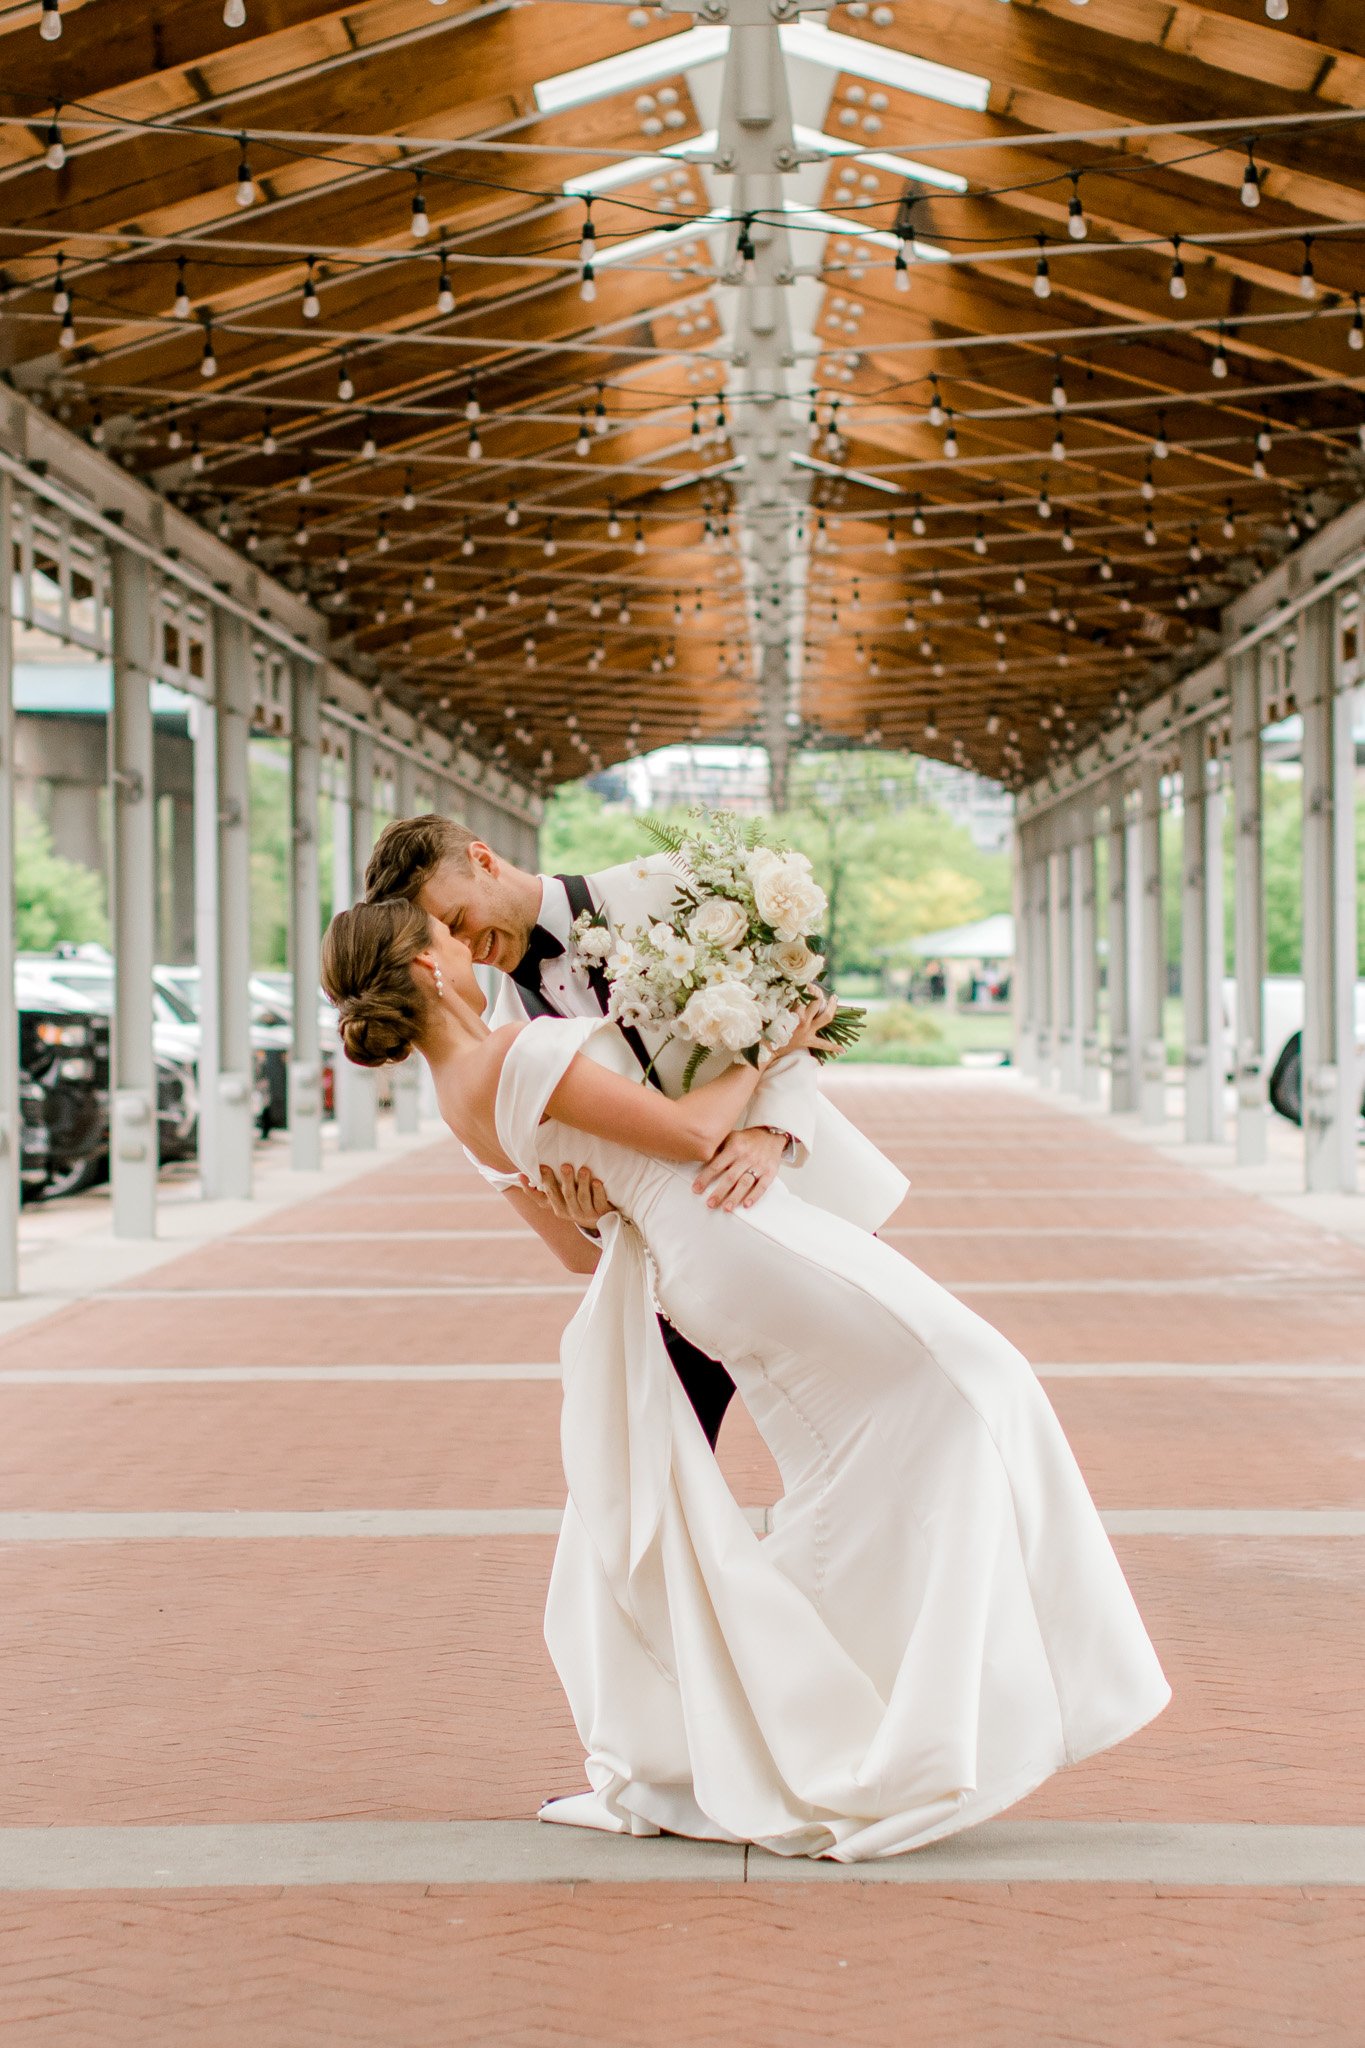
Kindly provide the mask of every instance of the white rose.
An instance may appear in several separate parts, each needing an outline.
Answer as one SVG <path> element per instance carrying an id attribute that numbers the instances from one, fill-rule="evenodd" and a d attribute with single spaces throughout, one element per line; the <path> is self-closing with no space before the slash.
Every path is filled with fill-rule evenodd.
<path id="1" fill-rule="evenodd" d="M 679 1020 L 684 1031 L 692 1040 L 712 1051 L 740 1052 L 758 1042 L 762 1028 L 762 1018 L 757 1004 L 747 988 L 733 980 L 700 989 L 689 998 Z"/>
<path id="2" fill-rule="evenodd" d="M 799 856 L 785 856 L 764 867 L 754 878 L 755 901 L 760 915 L 772 927 L 781 942 L 796 939 L 818 922 L 827 907 L 825 892 L 810 878 L 809 863 Z"/>
<path id="3" fill-rule="evenodd" d="M 612 933 L 599 925 L 587 928 L 578 935 L 577 945 L 579 954 L 588 961 L 599 962 L 606 960 L 613 951 L 616 942 Z"/>
<path id="4" fill-rule="evenodd" d="M 727 949 L 740 945 L 748 933 L 748 918 L 740 905 L 723 897 L 712 897 L 701 904 L 688 921 L 688 933 L 695 942 L 707 942 Z"/>
<path id="5" fill-rule="evenodd" d="M 769 956 L 787 980 L 802 985 L 813 983 L 824 970 L 825 958 L 811 949 L 803 938 L 795 938 L 774 946 Z"/>

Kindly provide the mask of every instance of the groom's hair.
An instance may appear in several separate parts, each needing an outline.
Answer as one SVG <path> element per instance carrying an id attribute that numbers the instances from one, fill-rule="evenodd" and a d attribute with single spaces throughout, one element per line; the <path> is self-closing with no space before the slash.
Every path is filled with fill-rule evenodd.
<path id="1" fill-rule="evenodd" d="M 466 827 L 436 813 L 394 820 L 384 828 L 372 851 L 365 873 L 366 899 L 372 903 L 399 896 L 412 901 L 444 861 L 453 858 L 468 863 L 468 848 L 479 836 Z"/>

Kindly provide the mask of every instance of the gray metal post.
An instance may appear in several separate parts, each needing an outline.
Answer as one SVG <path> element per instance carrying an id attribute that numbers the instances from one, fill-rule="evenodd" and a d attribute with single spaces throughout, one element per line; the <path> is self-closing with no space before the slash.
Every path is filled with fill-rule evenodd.
<path id="1" fill-rule="evenodd" d="M 1033 864 L 1034 885 L 1032 911 L 1035 972 L 1039 1080 L 1045 1085 L 1055 1084 L 1057 1055 L 1053 963 L 1053 902 L 1051 882 L 1052 857 L 1051 844 L 1056 814 L 1049 812 L 1039 821 L 1037 854 Z"/>
<path id="2" fill-rule="evenodd" d="M 1053 970 L 1055 1040 L 1057 1051 L 1057 1086 L 1065 1093 L 1080 1093 L 1080 1052 L 1076 1010 L 1076 921 L 1073 891 L 1073 852 L 1074 814 L 1068 806 L 1061 819 L 1060 843 L 1052 854 Z"/>
<path id="3" fill-rule="evenodd" d="M 1225 790 L 1228 769 L 1220 752 L 1215 755 L 1205 795 L 1205 883 L 1208 1044 L 1209 1048 L 1206 1097 L 1209 1140 L 1221 1144 L 1226 1137 L 1225 1097 L 1230 1064 L 1228 1020 L 1225 1015 L 1223 986 L 1226 962 L 1225 900 L 1223 853 Z"/>
<path id="4" fill-rule="evenodd" d="M 291 816 L 289 915 L 289 952 L 293 991 L 292 1042 L 288 1078 L 288 1113 L 292 1167 L 300 1171 L 317 1171 L 322 1165 L 322 1080 L 319 1011 L 320 896 L 319 851 L 319 778 L 320 766 L 319 685 L 316 670 L 305 662 L 296 662 L 292 674 Z"/>
<path id="5" fill-rule="evenodd" d="M 1208 1142 L 1215 1136 L 1212 1106 L 1213 1083 L 1221 1087 L 1221 1075 L 1213 1075 L 1216 1032 L 1210 1002 L 1209 859 L 1211 835 L 1207 772 L 1207 726 L 1200 724 L 1185 728 L 1180 740 L 1183 822 L 1182 859 L 1181 976 L 1184 1054 L 1184 1135 L 1188 1142 Z"/>
<path id="6" fill-rule="evenodd" d="M 1142 1123 L 1158 1125 L 1166 1120 L 1166 1054 L 1164 1032 L 1164 1003 L 1166 984 L 1166 960 L 1162 892 L 1160 762 L 1144 759 L 1140 769 L 1138 834 L 1139 856 L 1138 971 L 1135 1009 L 1136 1035 L 1141 1057 L 1139 1107 Z"/>
<path id="7" fill-rule="evenodd" d="M 250 989 L 251 954 L 249 741 L 252 703 L 251 646 L 246 622 L 234 615 L 218 611 L 214 621 L 217 779 L 216 856 L 218 873 L 215 990 L 218 1020 L 216 1077 L 201 1072 L 201 1101 L 212 1085 L 217 1092 L 212 1120 L 212 1145 L 201 1159 L 201 1179 L 206 1196 L 242 1199 L 251 1195 L 254 1127 Z"/>
<path id="8" fill-rule="evenodd" d="M 1234 967 L 1236 986 L 1234 1057 L 1237 1103 L 1237 1157 L 1239 1164 L 1260 1164 L 1267 1157 L 1268 1129 L 1264 1026 L 1265 925 L 1263 872 L 1262 729 L 1260 650 L 1233 659 L 1230 678 L 1232 713 L 1232 798 L 1234 810 Z"/>
<path id="9" fill-rule="evenodd" d="M 1106 931 L 1106 976 L 1110 1066 L 1110 1110 L 1125 1114 L 1136 1107 L 1135 1067 L 1136 1063 L 1132 1024 L 1129 970 L 1129 908 L 1130 900 L 1125 782 L 1121 771 L 1111 777 L 1108 787 L 1108 909 Z"/>
<path id="10" fill-rule="evenodd" d="M 1101 1090 L 1101 1067 L 1098 1022 L 1097 894 L 1096 823 L 1094 800 L 1088 795 L 1080 798 L 1077 808 L 1078 830 L 1072 848 L 1072 889 L 1075 954 L 1075 1027 L 1081 1096 L 1084 1101 L 1098 1101 Z"/>
<path id="11" fill-rule="evenodd" d="M 1015 828 L 1013 843 L 1012 888 L 1015 934 L 1015 948 L 1012 969 L 1011 1002 L 1013 1063 L 1020 1072 L 1035 1075 L 1038 1067 L 1035 1009 L 1035 977 L 1032 953 L 1031 902 L 1032 881 L 1031 868 L 1033 831 L 1029 823 L 1018 823 Z"/>
<path id="12" fill-rule="evenodd" d="M 421 1071 L 424 1064 L 418 1055 L 414 1054 L 392 1070 L 392 1092 L 395 1130 L 404 1135 L 419 1132 L 421 1120 Z M 415 815 L 415 764 L 409 755 L 399 753 L 394 760 L 394 815 L 399 818 Z"/>
<path id="13" fill-rule="evenodd" d="M 113 683 L 108 732 L 110 795 L 110 922 L 114 956 L 114 991 L 111 1059 L 110 1152 L 114 1235 L 128 1239 L 155 1236 L 158 1161 L 157 1076 L 153 1039 L 154 895 L 154 765 L 150 681 L 153 662 L 154 606 L 148 566 L 143 558 L 116 544 L 112 563 Z"/>
<path id="14" fill-rule="evenodd" d="M 23 1136 L 18 1080 L 19 1064 L 18 1026 L 14 986 L 15 923 L 14 848 L 13 586 L 12 485 L 8 477 L 0 474 L 0 1296 L 14 1296 L 19 1290 L 18 1239 L 21 1152 Z"/>
<path id="15" fill-rule="evenodd" d="M 338 806 L 337 874 L 334 891 L 339 907 L 352 905 L 362 899 L 364 870 L 373 839 L 373 792 L 375 757 L 374 743 L 368 734 L 352 732 L 349 747 L 349 773 L 345 804 Z M 357 1067 L 339 1053 L 334 1078 L 338 1141 L 342 1150 L 369 1150 L 377 1146 L 377 1082 L 374 1070 Z"/>
<path id="16" fill-rule="evenodd" d="M 1294 661 L 1296 694 L 1303 721 L 1303 1117 L 1305 1184 L 1310 1191 L 1351 1191 L 1356 1185 L 1356 1126 L 1359 1102 L 1354 1046 L 1354 1008 L 1357 965 L 1354 756 L 1350 692 L 1343 687 L 1343 624 L 1336 597 L 1324 599 L 1303 613 Z"/>

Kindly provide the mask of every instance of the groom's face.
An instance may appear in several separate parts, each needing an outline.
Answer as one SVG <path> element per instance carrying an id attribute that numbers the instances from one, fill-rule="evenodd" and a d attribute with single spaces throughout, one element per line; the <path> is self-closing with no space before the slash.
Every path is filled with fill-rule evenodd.
<path id="1" fill-rule="evenodd" d="M 521 894 L 514 888 L 495 852 L 479 841 L 468 846 L 467 857 L 449 855 L 424 883 L 416 898 L 418 906 L 433 916 L 467 947 L 474 962 L 511 973 L 525 954 L 533 924 Z"/>

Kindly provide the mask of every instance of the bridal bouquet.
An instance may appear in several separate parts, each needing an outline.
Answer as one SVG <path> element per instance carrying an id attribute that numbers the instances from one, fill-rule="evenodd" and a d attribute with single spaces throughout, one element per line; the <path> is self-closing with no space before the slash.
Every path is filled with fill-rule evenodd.
<path id="1" fill-rule="evenodd" d="M 574 927 L 581 956 L 602 966 L 610 986 L 608 1016 L 627 1027 L 663 1027 L 694 1045 L 683 1083 L 687 1089 L 709 1053 L 739 1054 L 755 1062 L 762 1044 L 780 1050 L 794 1032 L 800 1010 L 814 997 L 826 966 L 815 935 L 828 903 L 805 854 L 763 844 L 731 814 L 697 809 L 683 828 L 645 820 L 646 829 L 671 856 L 680 874 L 670 917 L 617 936 L 600 914 L 583 914 Z M 851 1044 L 861 1032 L 864 1011 L 841 1007 L 823 1033 L 833 1049 Z"/>

